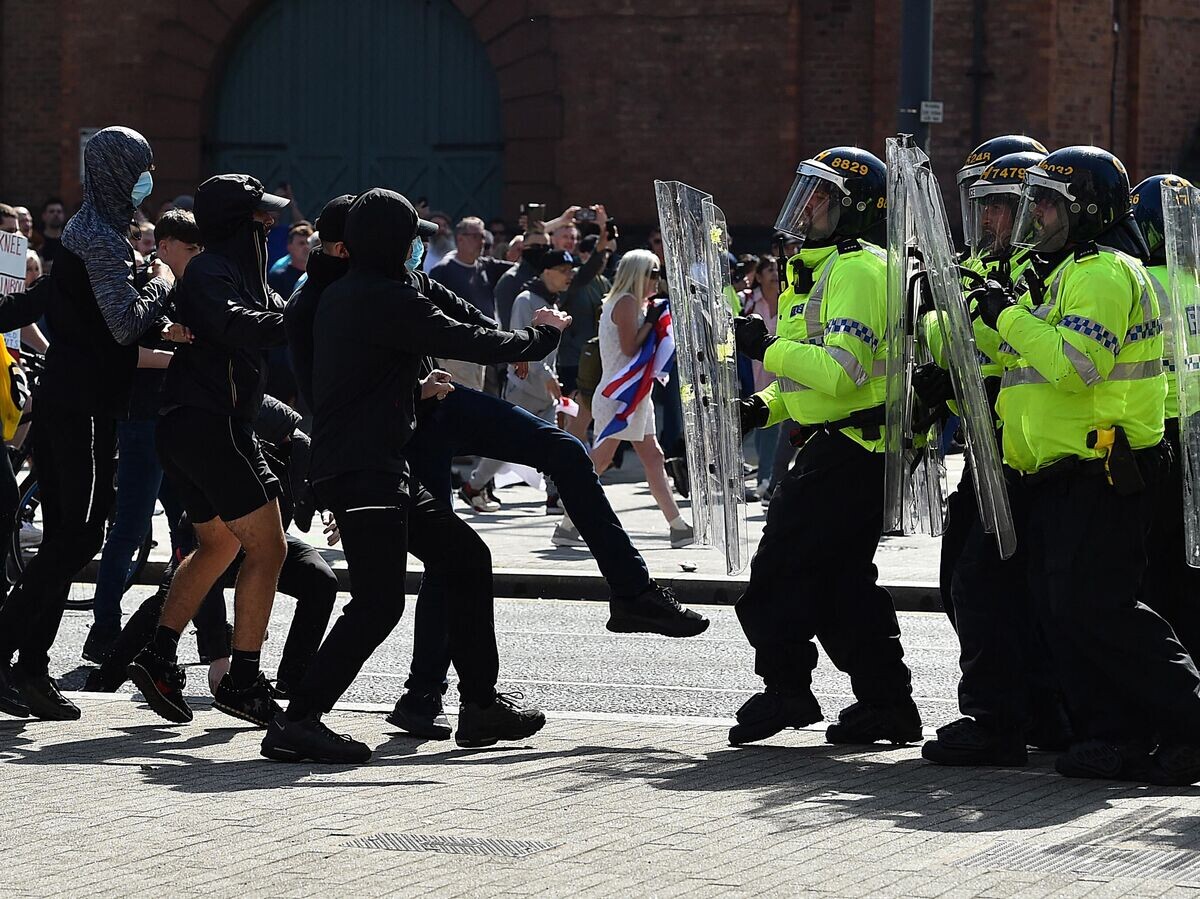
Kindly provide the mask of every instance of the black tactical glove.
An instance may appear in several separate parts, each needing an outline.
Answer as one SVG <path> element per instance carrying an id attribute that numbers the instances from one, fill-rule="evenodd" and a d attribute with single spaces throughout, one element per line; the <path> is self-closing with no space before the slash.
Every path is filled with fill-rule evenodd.
<path id="1" fill-rule="evenodd" d="M 950 374 L 931 361 L 914 369 L 912 376 L 913 398 L 912 426 L 915 433 L 927 431 L 934 423 L 945 419 L 950 413 L 945 401 L 953 398 L 953 389 Z"/>
<path id="2" fill-rule="evenodd" d="M 734 330 L 737 350 L 753 360 L 762 361 L 767 350 L 776 339 L 769 332 L 763 319 L 757 315 L 734 317 Z"/>
<path id="3" fill-rule="evenodd" d="M 1016 305 L 1015 300 L 1010 290 L 993 280 L 988 280 L 985 286 L 971 292 L 969 299 L 975 303 L 977 312 L 982 321 L 989 327 L 996 331 L 999 316 L 1006 309 Z"/>
<path id="4" fill-rule="evenodd" d="M 752 430 L 765 426 L 769 418 L 769 409 L 766 404 L 759 396 L 755 395 L 748 399 L 740 400 L 739 405 L 741 432 L 743 436 Z"/>

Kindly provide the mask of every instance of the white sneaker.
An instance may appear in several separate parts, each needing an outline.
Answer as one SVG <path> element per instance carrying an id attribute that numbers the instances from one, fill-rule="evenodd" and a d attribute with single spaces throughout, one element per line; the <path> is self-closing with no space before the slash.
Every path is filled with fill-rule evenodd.
<path id="1" fill-rule="evenodd" d="M 473 511 L 486 513 L 497 512 L 500 508 L 500 504 L 492 498 L 486 487 L 478 491 L 473 490 L 469 484 L 464 484 L 458 495 Z"/>
<path id="2" fill-rule="evenodd" d="M 560 547 L 586 547 L 586 543 L 581 537 L 578 531 L 569 518 L 564 517 L 556 526 L 551 539 L 552 545 Z"/>
<path id="3" fill-rule="evenodd" d="M 19 535 L 19 545 L 24 548 L 39 546 L 43 538 L 43 532 L 31 522 L 27 521 L 23 521 L 20 528 Z"/>

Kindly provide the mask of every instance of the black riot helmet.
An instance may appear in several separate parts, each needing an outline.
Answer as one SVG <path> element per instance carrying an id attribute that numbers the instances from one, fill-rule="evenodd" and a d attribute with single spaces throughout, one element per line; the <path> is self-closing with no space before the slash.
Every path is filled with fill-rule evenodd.
<path id="1" fill-rule="evenodd" d="M 969 201 L 968 192 L 971 185 L 980 178 L 986 168 L 1001 157 L 1018 152 L 1032 152 L 1045 155 L 1049 152 L 1045 146 L 1038 141 L 1028 136 L 1012 134 L 995 137 L 981 144 L 969 154 L 956 176 L 962 217 L 964 239 L 969 242 L 978 224 L 971 220 L 971 205 Z"/>
<path id="2" fill-rule="evenodd" d="M 845 239 L 862 237 L 886 216 L 886 169 L 884 163 L 868 151 L 852 147 L 836 147 L 822 152 L 800 164 L 793 185 L 775 223 L 776 230 L 792 236 L 806 246 L 826 246 Z"/>
<path id="3" fill-rule="evenodd" d="M 1175 188 L 1189 188 L 1193 186 L 1186 178 L 1172 174 L 1161 174 L 1148 177 L 1131 190 L 1131 201 L 1135 220 L 1146 242 L 1150 255 L 1150 261 L 1154 264 L 1165 264 L 1165 235 L 1162 190 L 1163 185 Z"/>
<path id="4" fill-rule="evenodd" d="M 1092 146 L 1074 146 L 1056 150 L 1036 166 L 1027 169 L 1022 198 L 1013 232 L 1013 243 L 1046 254 L 1092 242 L 1128 216 L 1130 209 L 1129 184 L 1126 168 L 1117 157 L 1105 150 Z"/>
<path id="5" fill-rule="evenodd" d="M 1029 167 L 1037 165 L 1046 158 L 1046 154 L 1034 151 L 1021 151 L 1000 156 L 984 168 L 978 179 L 968 187 L 969 216 L 973 230 L 964 234 L 966 242 L 977 256 L 996 258 L 1009 256 L 1012 250 L 1011 237 L 1022 193 L 1026 171 Z"/>

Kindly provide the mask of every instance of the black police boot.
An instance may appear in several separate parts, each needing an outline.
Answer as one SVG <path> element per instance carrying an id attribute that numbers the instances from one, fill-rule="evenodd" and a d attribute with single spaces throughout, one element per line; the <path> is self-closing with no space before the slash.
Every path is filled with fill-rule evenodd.
<path id="1" fill-rule="evenodd" d="M 372 751 L 366 744 L 355 740 L 348 735 L 335 733 L 322 723 L 319 717 L 313 715 L 297 720 L 289 720 L 284 713 L 278 713 L 271 722 L 263 739 L 260 750 L 263 756 L 273 760 L 295 762 L 306 760 L 326 764 L 360 764 L 369 761 Z"/>
<path id="2" fill-rule="evenodd" d="M 525 698 L 519 693 L 496 693 L 493 701 L 485 706 L 472 702 L 461 703 L 455 741 L 461 747 L 477 747 L 490 746 L 501 740 L 510 741 L 528 738 L 542 729 L 546 719 L 540 710 L 519 706 L 517 700 Z"/>
<path id="3" fill-rule="evenodd" d="M 108 657 L 117 639 L 120 635 L 120 629 L 103 628 L 94 623 L 90 628 L 81 653 L 82 659 L 101 665 Z"/>
<path id="4" fill-rule="evenodd" d="M 810 691 L 783 691 L 769 686 L 764 692 L 756 694 L 744 703 L 736 714 L 738 723 L 729 730 L 729 744 L 736 746 L 769 738 L 788 728 L 801 728 L 824 719 L 819 703 Z"/>
<path id="5" fill-rule="evenodd" d="M 1028 755 L 1023 738 L 1018 735 L 996 733 L 967 716 L 938 729 L 936 739 L 925 742 L 922 748 L 922 758 L 937 764 L 952 766 L 978 766 L 1023 767 L 1027 765 Z"/>
<path id="6" fill-rule="evenodd" d="M 1163 743 L 1153 753 L 1147 779 L 1153 784 L 1167 786 L 1188 786 L 1200 782 L 1200 746 L 1195 744 Z"/>
<path id="7" fill-rule="evenodd" d="M 832 744 L 853 744 L 868 745 L 883 741 L 898 745 L 922 741 L 922 727 L 919 713 L 914 702 L 909 700 L 893 705 L 879 705 L 856 701 L 841 712 L 837 722 L 827 727 L 826 740 Z"/>
<path id="8" fill-rule="evenodd" d="M 1145 748 L 1121 746 L 1101 740 L 1093 739 L 1072 744 L 1067 751 L 1056 759 L 1055 768 L 1058 773 L 1066 777 L 1092 779 L 1121 780 L 1148 780 L 1153 763 L 1149 753 Z"/>
<path id="9" fill-rule="evenodd" d="M 176 723 L 187 723 L 193 720 L 193 714 L 183 695 L 183 689 L 186 683 L 186 675 L 182 667 L 172 660 L 165 659 L 148 647 L 138 653 L 127 669 L 129 678 L 141 692 L 150 708 L 166 720 Z"/>
<path id="10" fill-rule="evenodd" d="M 22 672 L 19 666 L 13 672 L 15 685 L 19 692 L 22 701 L 33 717 L 43 720 L 78 720 L 81 716 L 81 710 L 72 702 L 61 694 L 54 680 L 46 672 L 32 673 Z"/>
<path id="11" fill-rule="evenodd" d="M 282 709 L 275 700 L 275 692 L 261 670 L 256 679 L 248 686 L 240 689 L 236 688 L 228 672 L 223 676 L 214 695 L 214 707 L 232 716 L 264 728 L 268 727 L 278 714 L 282 714 Z"/>
<path id="12" fill-rule="evenodd" d="M 387 716 L 386 720 L 407 733 L 420 738 L 435 740 L 447 740 L 451 737 L 452 731 L 444 711 L 441 693 L 419 693 L 409 690 L 404 693 L 397 702 L 392 713 Z"/>
<path id="13" fill-rule="evenodd" d="M 631 598 L 620 599 L 616 597 L 610 598 L 610 618 L 606 625 L 607 630 L 616 633 L 652 633 L 670 637 L 689 637 L 698 635 L 708 629 L 709 621 L 698 613 L 681 605 L 670 588 L 652 583 L 640 594 Z"/>
<path id="14" fill-rule="evenodd" d="M 12 716 L 24 718 L 30 716 L 30 710 L 21 698 L 19 691 L 15 687 L 13 674 L 9 662 L 0 660 L 0 711 Z"/>

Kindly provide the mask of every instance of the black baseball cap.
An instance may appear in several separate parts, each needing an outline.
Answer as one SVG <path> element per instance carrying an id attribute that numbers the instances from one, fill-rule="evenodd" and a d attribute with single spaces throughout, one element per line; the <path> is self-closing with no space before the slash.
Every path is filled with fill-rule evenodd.
<path id="1" fill-rule="evenodd" d="M 198 187 L 193 202 L 193 209 L 198 221 L 206 214 L 216 213 L 221 216 L 240 213 L 248 216 L 257 211 L 275 214 L 287 208 L 291 201 L 286 198 L 266 192 L 261 182 L 252 176 L 243 174 L 223 174 L 209 178 Z"/>
<path id="2" fill-rule="evenodd" d="M 315 228 L 322 242 L 328 243 L 343 242 L 346 217 L 349 210 L 355 199 L 355 195 L 346 194 L 336 197 L 328 202 L 322 210 L 315 223 Z"/>
<path id="3" fill-rule="evenodd" d="M 424 238 L 430 238 L 437 234 L 439 230 L 437 223 L 417 217 L 417 236 Z"/>
<path id="4" fill-rule="evenodd" d="M 540 270 L 545 271 L 549 269 L 564 266 L 570 266 L 573 270 L 579 268 L 580 263 L 578 259 L 568 251 L 562 250 L 550 250 L 542 255 L 540 263 Z"/>

